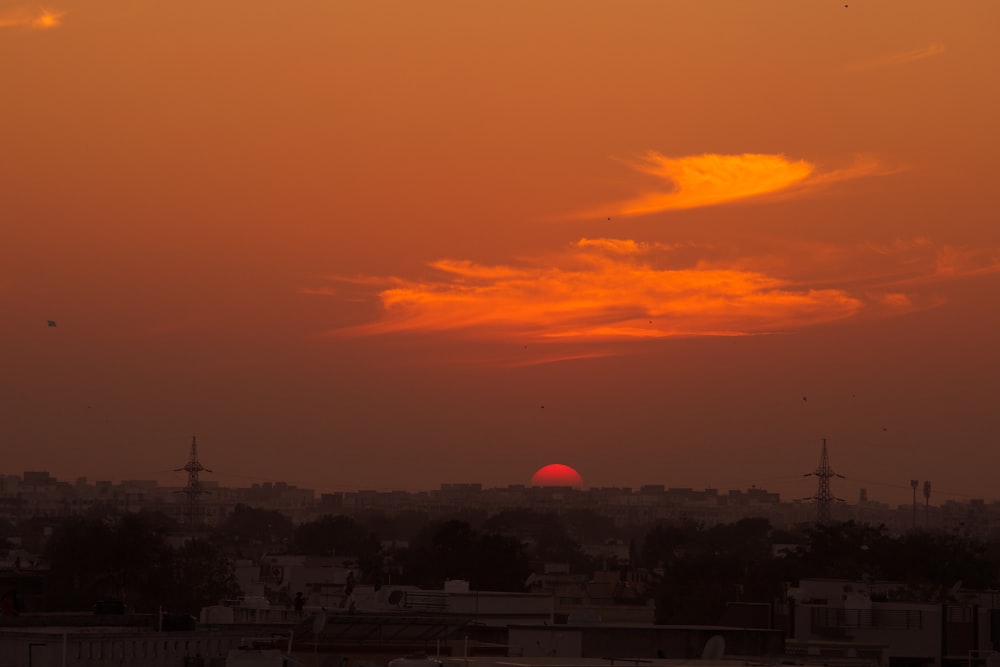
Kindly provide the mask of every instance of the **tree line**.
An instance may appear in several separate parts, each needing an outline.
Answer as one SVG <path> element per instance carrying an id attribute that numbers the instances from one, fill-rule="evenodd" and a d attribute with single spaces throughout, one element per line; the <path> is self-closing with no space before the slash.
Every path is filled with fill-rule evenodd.
<path id="1" fill-rule="evenodd" d="M 806 577 L 898 581 L 911 599 L 940 600 L 958 582 L 969 588 L 1000 586 L 1000 544 L 957 533 L 916 531 L 894 536 L 885 527 L 853 523 L 806 524 L 793 531 L 777 530 L 764 518 L 710 526 L 687 521 L 659 524 L 632 534 L 595 514 L 582 511 L 560 515 L 525 509 L 436 520 L 420 515 L 327 516 L 296 525 L 283 513 L 238 505 L 219 526 L 193 539 L 178 539 L 178 526 L 166 516 L 154 513 L 73 517 L 54 526 L 44 554 L 50 566 L 43 604 L 47 610 L 83 610 L 104 599 L 122 600 L 133 610 L 151 612 L 161 608 L 194 613 L 201 607 L 241 595 L 233 570 L 234 558 L 256 558 L 265 553 L 350 557 L 359 583 L 395 583 L 438 589 L 447 579 L 466 579 L 473 590 L 520 591 L 541 562 L 565 563 L 572 573 L 586 575 L 601 569 L 618 570 L 622 581 L 641 582 L 643 596 L 655 602 L 658 623 L 716 623 L 730 600 L 773 603 L 788 585 Z M 587 555 L 581 544 L 607 539 L 629 546 L 627 563 Z"/>

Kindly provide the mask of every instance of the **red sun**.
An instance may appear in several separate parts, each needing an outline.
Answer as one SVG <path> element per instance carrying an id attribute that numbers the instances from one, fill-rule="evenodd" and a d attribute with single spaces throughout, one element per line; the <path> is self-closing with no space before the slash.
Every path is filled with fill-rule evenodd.
<path id="1" fill-rule="evenodd" d="M 543 467 L 534 473 L 531 479 L 531 486 L 550 487 L 565 487 L 582 488 L 583 484 L 583 479 L 577 471 L 569 466 L 561 464 L 551 464 Z"/>

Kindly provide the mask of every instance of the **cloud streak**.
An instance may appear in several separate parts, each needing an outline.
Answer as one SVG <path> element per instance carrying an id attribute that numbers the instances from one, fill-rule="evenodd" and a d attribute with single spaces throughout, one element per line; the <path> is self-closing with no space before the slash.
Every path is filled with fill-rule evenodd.
<path id="1" fill-rule="evenodd" d="M 62 19 L 66 12 L 27 7 L 17 7 L 0 12 L 0 28 L 22 28 L 38 30 L 46 30 L 58 27 L 62 24 Z"/>
<path id="2" fill-rule="evenodd" d="M 779 253 L 754 257 L 725 257 L 680 261 L 677 246 L 607 238 L 583 238 L 563 252 L 533 259 L 518 266 L 488 266 L 465 260 L 440 260 L 431 264 L 438 277 L 425 281 L 385 278 L 379 295 L 383 315 L 376 321 L 336 331 L 339 336 L 364 336 L 405 333 L 444 334 L 470 340 L 514 340 L 520 342 L 586 342 L 607 343 L 689 336 L 739 336 L 789 332 L 864 316 L 888 316 L 940 304 L 925 288 L 945 280 L 1000 272 L 1000 261 L 989 251 L 939 247 L 922 238 L 881 246 L 866 244 L 843 248 L 819 244 L 779 249 Z M 371 285 L 371 277 L 358 282 Z"/>
<path id="3" fill-rule="evenodd" d="M 856 160 L 853 165 L 829 171 L 819 171 L 815 164 L 802 160 L 791 160 L 780 154 L 707 154 L 679 157 L 668 157 L 650 150 L 640 161 L 628 163 L 634 170 L 655 177 L 666 185 L 625 201 L 602 208 L 597 214 L 606 215 L 631 216 L 728 204 L 765 197 L 799 196 L 838 182 L 887 172 L 877 160 L 870 158 Z"/>
<path id="4" fill-rule="evenodd" d="M 933 42 L 924 47 L 903 51 L 849 64 L 839 69 L 842 73 L 863 71 L 894 67 L 909 64 L 937 56 L 946 52 L 945 44 L 938 42 Z"/>
<path id="5" fill-rule="evenodd" d="M 321 296 L 336 296 L 336 291 L 329 287 L 303 287 L 299 289 L 299 293 L 304 295 Z"/>

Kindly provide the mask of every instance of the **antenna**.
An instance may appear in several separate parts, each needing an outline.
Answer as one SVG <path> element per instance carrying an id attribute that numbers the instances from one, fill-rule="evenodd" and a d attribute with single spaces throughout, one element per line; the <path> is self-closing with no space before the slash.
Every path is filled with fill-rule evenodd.
<path id="1" fill-rule="evenodd" d="M 187 527 L 192 528 L 201 522 L 202 517 L 201 512 L 200 495 L 208 492 L 202 488 L 199 478 L 199 473 L 203 471 L 211 473 L 212 471 L 204 467 L 198 459 L 196 437 L 192 435 L 192 440 L 189 459 L 184 467 L 174 470 L 188 472 L 188 478 L 187 485 L 180 491 L 187 495 L 186 521 Z"/>
<path id="2" fill-rule="evenodd" d="M 843 478 L 843 475 L 835 473 L 830 465 L 827 450 L 827 439 L 823 437 L 820 461 L 819 465 L 813 472 L 804 474 L 807 476 L 815 476 L 819 479 L 816 495 L 810 499 L 816 500 L 817 512 L 817 524 L 829 523 L 831 519 L 830 510 L 832 503 L 840 499 L 833 496 L 830 485 L 830 479 L 834 477 Z"/>

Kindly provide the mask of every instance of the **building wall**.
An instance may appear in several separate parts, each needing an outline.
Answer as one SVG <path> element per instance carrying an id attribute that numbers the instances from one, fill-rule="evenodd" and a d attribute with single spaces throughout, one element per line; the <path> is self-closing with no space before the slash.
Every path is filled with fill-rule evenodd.
<path id="1" fill-rule="evenodd" d="M 718 635 L 724 639 L 727 654 L 748 657 L 774 657 L 784 654 L 784 632 L 775 630 L 743 629 L 704 626 L 545 626 L 541 627 L 513 626 L 509 628 L 508 641 L 512 655 L 528 657 L 653 659 L 658 658 L 700 658 L 704 647 L 711 637 Z"/>
<path id="2" fill-rule="evenodd" d="M 583 631 L 565 628 L 557 628 L 551 626 L 542 628 L 509 628 L 508 643 L 512 655 L 527 657 L 564 657 L 568 658 L 583 657 Z"/>
<path id="3" fill-rule="evenodd" d="M 912 603 L 872 603 L 870 609 L 846 609 L 840 604 L 799 604 L 795 606 L 794 639 L 800 642 L 822 640 L 881 645 L 885 647 L 885 655 L 889 661 L 904 658 L 940 666 L 941 651 L 942 609 L 940 605 Z"/>
<path id="4" fill-rule="evenodd" d="M 200 658 L 205 666 L 223 660 L 230 649 L 239 647 L 240 637 L 222 634 L 105 632 L 80 633 L 75 629 L 64 634 L 57 631 L 41 633 L 25 632 L 0 632 L 0 667 L 100 667 L 181 667 L 188 660 Z"/>

